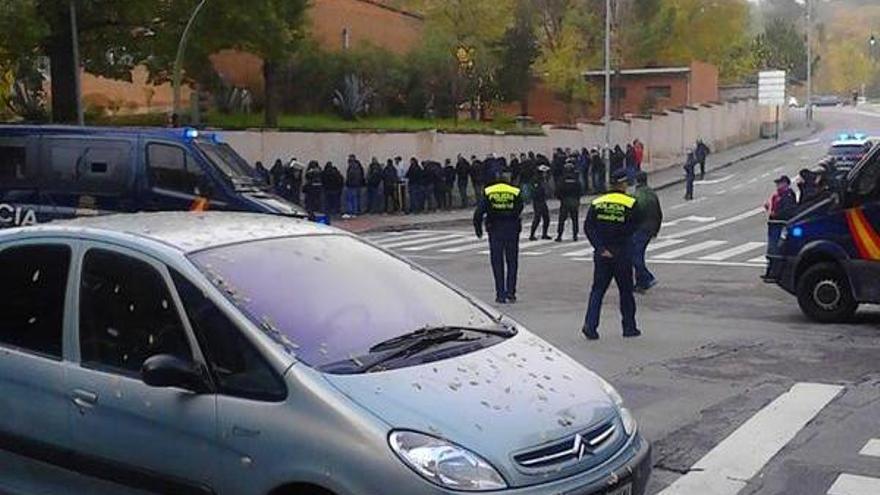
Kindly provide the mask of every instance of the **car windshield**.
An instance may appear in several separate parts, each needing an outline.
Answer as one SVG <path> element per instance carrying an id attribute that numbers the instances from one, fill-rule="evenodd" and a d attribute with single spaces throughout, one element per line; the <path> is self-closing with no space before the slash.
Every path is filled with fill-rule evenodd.
<path id="1" fill-rule="evenodd" d="M 865 153 L 865 145 L 853 145 L 845 145 L 833 146 L 830 151 L 830 156 L 841 157 L 848 157 L 857 156 L 861 155 Z"/>
<path id="2" fill-rule="evenodd" d="M 374 346 L 421 328 L 446 327 L 499 329 L 497 317 L 432 276 L 408 263 L 385 253 L 353 237 L 341 235 L 324 235 L 264 240 L 215 248 L 190 255 L 191 259 L 201 271 L 237 305 L 247 317 L 276 340 L 294 352 L 299 360 L 315 368 L 368 354 Z"/>
<path id="3" fill-rule="evenodd" d="M 234 151 L 234 149 L 227 144 L 201 140 L 196 142 L 196 147 L 238 188 L 254 188 L 259 185 L 250 167 L 244 159 Z"/>

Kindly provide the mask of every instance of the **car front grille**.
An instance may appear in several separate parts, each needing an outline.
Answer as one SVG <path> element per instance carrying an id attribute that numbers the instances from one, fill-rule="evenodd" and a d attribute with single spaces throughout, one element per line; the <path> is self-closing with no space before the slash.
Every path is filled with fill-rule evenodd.
<path id="1" fill-rule="evenodd" d="M 613 447 L 620 443 L 625 436 L 622 431 L 622 427 L 615 418 L 604 422 L 587 430 L 514 455 L 514 460 L 519 466 L 528 470 L 541 470 L 561 468 L 584 464 L 583 468 L 596 465 L 607 459 L 614 451 Z"/>

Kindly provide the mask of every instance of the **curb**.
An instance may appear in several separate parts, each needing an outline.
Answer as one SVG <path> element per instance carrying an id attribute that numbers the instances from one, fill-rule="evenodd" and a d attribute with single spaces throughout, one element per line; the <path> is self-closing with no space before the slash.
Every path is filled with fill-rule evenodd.
<path id="1" fill-rule="evenodd" d="M 707 173 L 725 169 L 742 162 L 747 161 L 788 146 L 795 142 L 814 135 L 822 130 L 823 126 L 819 122 L 814 122 L 814 126 L 809 133 L 772 144 L 767 147 L 717 165 L 713 167 L 707 167 Z M 405 230 L 441 228 L 452 226 L 469 221 L 469 217 L 432 222 L 416 221 L 392 225 L 369 228 L 352 233 L 359 235 L 371 233 Z M 684 176 L 653 186 L 654 190 L 664 190 L 685 183 Z M 550 208 L 551 215 L 557 213 L 560 208 Z M 523 213 L 524 219 L 532 216 L 533 212 Z M 662 170 L 681 165 L 675 164 Z"/>

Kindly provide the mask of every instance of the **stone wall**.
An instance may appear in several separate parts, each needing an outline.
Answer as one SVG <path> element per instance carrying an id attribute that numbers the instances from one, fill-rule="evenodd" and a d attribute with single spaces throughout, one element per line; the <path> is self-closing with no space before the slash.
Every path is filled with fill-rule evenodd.
<path id="1" fill-rule="evenodd" d="M 545 127 L 545 136 L 487 135 L 455 134 L 432 132 L 406 133 L 321 133 L 287 132 L 265 130 L 221 132 L 221 136 L 250 162 L 259 160 L 268 166 L 278 158 L 285 160 L 295 157 L 301 161 L 317 160 L 322 164 L 328 161 L 343 165 L 349 154 L 354 154 L 365 163 L 375 156 L 381 161 L 398 155 L 408 160 L 410 156 L 441 161 L 447 158 L 455 159 L 456 154 L 484 156 L 490 153 L 502 155 L 531 151 L 550 154 L 554 148 L 576 148 L 600 146 L 604 143 L 604 127 L 600 124 L 579 124 L 576 129 Z M 758 139 L 762 122 L 772 121 L 774 113 L 759 106 L 756 100 L 750 99 L 681 109 L 627 120 L 611 121 L 611 143 L 624 145 L 637 137 L 646 145 L 646 170 L 661 169 L 680 162 L 685 150 L 701 137 L 715 152 Z"/>

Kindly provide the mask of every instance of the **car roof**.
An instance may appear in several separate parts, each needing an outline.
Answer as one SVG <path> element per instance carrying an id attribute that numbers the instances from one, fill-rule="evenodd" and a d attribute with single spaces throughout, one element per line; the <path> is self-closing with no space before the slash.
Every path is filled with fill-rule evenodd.
<path id="1" fill-rule="evenodd" d="M 104 137 L 126 137 L 131 138 L 142 136 L 157 139 L 182 140 L 186 138 L 187 132 L 191 132 L 192 128 L 127 127 L 105 127 L 83 126 L 47 125 L 0 125 L 0 136 L 17 136 L 62 134 L 66 135 Z M 211 132 L 200 132 L 202 136 L 211 136 Z"/>
<path id="2" fill-rule="evenodd" d="M 86 217 L 0 231 L 0 242 L 21 235 L 84 235 L 91 238 L 110 237 L 134 242 L 146 240 L 156 242 L 184 253 L 190 253 L 220 246 L 264 239 L 325 234 L 341 234 L 340 230 L 320 224 L 297 218 L 265 214 L 222 212 L 156 212 Z"/>

